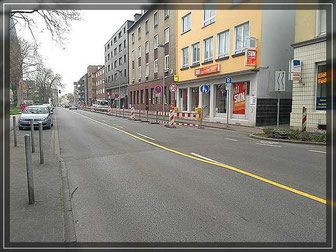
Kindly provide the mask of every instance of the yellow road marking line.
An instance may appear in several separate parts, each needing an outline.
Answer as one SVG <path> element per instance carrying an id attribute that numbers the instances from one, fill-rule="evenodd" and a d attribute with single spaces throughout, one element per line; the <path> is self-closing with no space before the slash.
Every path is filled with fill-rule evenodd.
<path id="1" fill-rule="evenodd" d="M 133 134 L 123 130 L 101 122 L 84 115 L 80 114 L 81 115 L 93 121 L 109 127 L 130 136 L 134 138 L 152 145 L 167 151 L 192 159 L 217 166 L 231 170 L 236 172 L 256 179 L 272 185 L 283 189 L 302 196 L 310 199 L 314 200 L 323 204 L 327 204 L 326 200 L 322 198 L 304 192 L 290 187 L 271 180 L 252 173 L 247 171 L 241 170 L 232 166 L 224 164 L 219 162 L 215 162 L 196 157 L 179 151 L 168 148 L 137 136 Z"/>

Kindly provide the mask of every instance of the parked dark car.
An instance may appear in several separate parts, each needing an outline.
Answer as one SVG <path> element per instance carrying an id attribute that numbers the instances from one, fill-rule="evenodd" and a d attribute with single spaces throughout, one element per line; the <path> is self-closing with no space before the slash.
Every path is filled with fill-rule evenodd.
<path id="1" fill-rule="evenodd" d="M 29 106 L 25 108 L 21 115 L 19 119 L 18 125 L 20 130 L 24 129 L 25 128 L 30 128 L 30 120 L 33 119 L 34 128 L 39 126 L 39 122 L 42 122 L 43 128 L 43 129 L 46 128 L 50 129 L 53 125 L 53 118 L 51 110 L 46 106 L 40 105 L 39 106 L 35 105 L 36 106 Z"/>

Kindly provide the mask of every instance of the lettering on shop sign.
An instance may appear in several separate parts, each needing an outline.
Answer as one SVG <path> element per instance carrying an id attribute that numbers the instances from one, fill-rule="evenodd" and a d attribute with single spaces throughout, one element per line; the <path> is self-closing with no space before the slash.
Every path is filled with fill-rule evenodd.
<path id="1" fill-rule="evenodd" d="M 246 82 L 242 82 L 240 83 L 233 83 L 233 114 L 245 114 L 245 110 L 246 94 Z"/>
<path id="2" fill-rule="evenodd" d="M 220 72 L 220 64 L 216 64 L 214 65 L 208 66 L 196 69 L 195 70 L 194 74 L 197 76 L 205 75 L 208 74 L 213 73 Z"/>

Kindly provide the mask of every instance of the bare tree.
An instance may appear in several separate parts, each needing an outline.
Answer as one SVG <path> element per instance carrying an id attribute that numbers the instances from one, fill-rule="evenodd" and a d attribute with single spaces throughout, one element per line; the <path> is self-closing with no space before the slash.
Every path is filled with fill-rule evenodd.
<path id="1" fill-rule="evenodd" d="M 37 49 L 37 45 L 29 42 L 21 38 L 12 37 L 13 41 L 11 41 L 10 46 L 10 85 L 12 89 L 14 96 L 14 101 L 17 106 L 22 102 L 19 98 L 18 85 L 20 78 L 27 78 L 31 74 L 35 72 L 43 63 Z"/>
<path id="2" fill-rule="evenodd" d="M 48 9 L 36 9 L 32 10 L 12 10 L 10 14 L 10 18 L 14 21 L 14 24 L 20 24 L 24 28 L 28 28 L 31 34 L 35 41 L 36 41 L 35 33 L 36 35 L 38 27 L 41 25 L 50 33 L 53 40 L 62 45 L 66 39 L 66 35 L 70 32 L 71 24 L 72 21 L 78 21 L 82 20 L 80 12 L 75 10 Z"/>
<path id="3" fill-rule="evenodd" d="M 47 103 L 52 93 L 53 89 L 63 88 L 64 86 L 62 83 L 62 78 L 60 74 L 56 73 L 54 73 L 51 69 L 41 66 L 35 74 L 33 79 L 34 81 L 39 94 L 39 102 L 42 103 Z"/>

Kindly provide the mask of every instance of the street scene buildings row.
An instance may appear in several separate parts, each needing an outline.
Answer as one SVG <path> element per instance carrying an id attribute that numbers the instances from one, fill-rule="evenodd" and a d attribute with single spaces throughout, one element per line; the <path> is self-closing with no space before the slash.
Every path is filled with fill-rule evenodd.
<path id="1" fill-rule="evenodd" d="M 98 100 L 107 100 L 112 107 L 129 108 L 168 111 L 171 105 L 176 106 L 180 112 L 194 112 L 197 107 L 203 107 L 204 120 L 215 122 L 253 126 L 276 125 L 278 96 L 280 101 L 280 123 L 290 123 L 291 128 L 301 128 L 302 107 L 307 108 L 307 130 L 324 129 L 326 124 L 326 106 L 327 92 L 326 69 L 326 10 L 189 10 L 150 9 L 134 16 L 134 21 L 127 20 L 104 45 L 105 62 L 104 66 L 88 66 L 87 73 L 74 83 L 76 95 L 81 103 L 91 105 Z M 300 72 L 295 75 L 288 71 L 293 59 L 300 61 Z M 283 87 L 281 92 L 276 91 L 276 71 L 280 71 Z M 200 89 L 204 84 L 210 88 L 205 94 Z M 162 92 L 157 92 L 156 86 L 161 86 Z M 176 87 L 171 89 L 172 83 Z"/>

